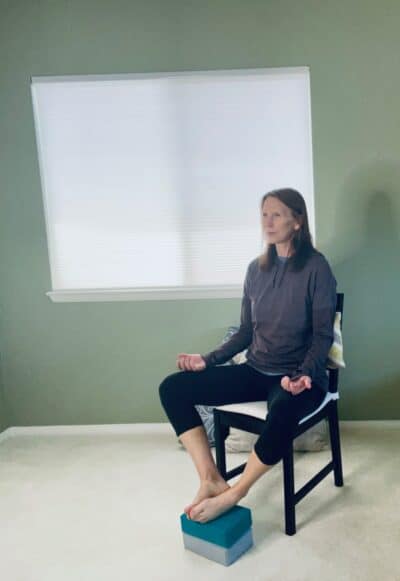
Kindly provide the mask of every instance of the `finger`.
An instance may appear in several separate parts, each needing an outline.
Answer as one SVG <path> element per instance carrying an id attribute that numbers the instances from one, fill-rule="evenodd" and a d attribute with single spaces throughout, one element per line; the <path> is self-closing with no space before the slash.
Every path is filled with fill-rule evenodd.
<path id="1" fill-rule="evenodd" d="M 194 359 L 193 358 L 189 358 L 189 362 L 190 370 L 195 371 L 196 369 L 196 363 Z"/>
<path id="2" fill-rule="evenodd" d="M 312 383 L 310 377 L 306 376 L 301 377 L 303 384 L 305 388 L 310 389 L 312 385 Z"/>
<path id="3" fill-rule="evenodd" d="M 300 385 L 301 387 L 301 384 L 299 380 L 295 381 L 290 381 L 290 388 L 293 389 L 297 389 Z"/>
<path id="4" fill-rule="evenodd" d="M 191 369 L 194 371 L 198 371 L 200 368 L 201 364 L 198 360 L 194 359 L 192 359 L 191 362 Z"/>
<path id="5" fill-rule="evenodd" d="M 184 370 L 184 362 L 186 354 L 184 353 L 180 353 L 178 354 L 177 363 L 178 367 L 182 370 Z"/>
<path id="6" fill-rule="evenodd" d="M 295 395 L 296 395 L 301 392 L 304 388 L 300 385 L 296 384 L 298 385 L 292 385 L 291 388 L 291 392 Z"/>

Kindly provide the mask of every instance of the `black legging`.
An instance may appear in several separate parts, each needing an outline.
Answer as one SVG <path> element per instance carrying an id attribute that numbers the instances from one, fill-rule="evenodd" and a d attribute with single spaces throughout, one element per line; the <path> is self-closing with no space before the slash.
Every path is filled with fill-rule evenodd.
<path id="1" fill-rule="evenodd" d="M 256 442 L 254 449 L 261 462 L 272 466 L 280 461 L 300 420 L 318 407 L 326 395 L 324 391 L 314 384 L 311 389 L 305 389 L 299 395 L 294 395 L 282 388 L 280 384 L 282 376 L 268 376 L 261 373 L 246 364 L 209 367 L 201 371 L 179 371 L 168 376 L 161 383 L 159 389 L 161 402 L 177 436 L 190 429 L 204 425 L 194 405 L 206 405 L 213 406 L 262 400 L 268 402 L 268 411 L 264 429 Z"/>

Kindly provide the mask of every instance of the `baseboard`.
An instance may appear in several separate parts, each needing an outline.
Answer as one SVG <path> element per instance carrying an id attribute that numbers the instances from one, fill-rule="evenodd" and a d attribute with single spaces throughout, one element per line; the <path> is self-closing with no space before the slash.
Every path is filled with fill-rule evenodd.
<path id="1" fill-rule="evenodd" d="M 146 433 L 165 434 L 174 433 L 172 426 L 168 423 L 137 423 L 135 424 L 110 424 L 88 425 L 65 425 L 43 426 L 27 426 L 9 427 L 0 434 L 0 442 L 13 436 L 30 435 L 63 435 L 108 434 L 141 434 Z"/>
<path id="2" fill-rule="evenodd" d="M 4 430 L 0 435 L 0 442 L 5 440 L 11 437 L 25 435 L 57 435 L 114 434 L 141 434 L 145 433 L 162 434 L 176 434 L 169 423 L 136 423 L 134 424 L 110 424 L 88 425 L 66 425 L 44 426 L 28 426 L 10 427 Z M 400 429 L 400 420 L 340 420 L 339 425 L 345 427 L 352 427 L 391 428 Z"/>
<path id="3" fill-rule="evenodd" d="M 340 425 L 352 427 L 372 427 L 377 428 L 382 427 L 400 429 L 400 420 L 340 420 L 339 423 Z"/>

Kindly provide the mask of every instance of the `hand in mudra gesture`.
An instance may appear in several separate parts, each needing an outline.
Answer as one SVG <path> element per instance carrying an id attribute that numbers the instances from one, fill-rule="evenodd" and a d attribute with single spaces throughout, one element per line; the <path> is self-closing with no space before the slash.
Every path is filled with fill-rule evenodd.
<path id="1" fill-rule="evenodd" d="M 176 362 L 178 368 L 182 370 L 193 371 L 200 371 L 206 368 L 206 364 L 204 360 L 200 354 L 193 354 L 179 353 Z"/>
<path id="2" fill-rule="evenodd" d="M 293 380 L 286 376 L 281 379 L 281 385 L 283 389 L 290 392 L 294 395 L 297 395 L 306 389 L 311 389 L 312 385 L 311 377 L 303 375 Z"/>

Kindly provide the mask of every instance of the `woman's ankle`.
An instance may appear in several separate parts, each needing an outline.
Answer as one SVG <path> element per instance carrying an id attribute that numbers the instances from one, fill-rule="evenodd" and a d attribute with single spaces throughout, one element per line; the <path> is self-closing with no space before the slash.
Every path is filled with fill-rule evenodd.
<path id="1" fill-rule="evenodd" d="M 208 483 L 219 484 L 219 483 L 223 484 L 227 484 L 226 482 L 219 473 L 220 472 L 212 472 L 205 474 L 201 477 L 200 478 L 200 482 L 203 483 Z"/>

